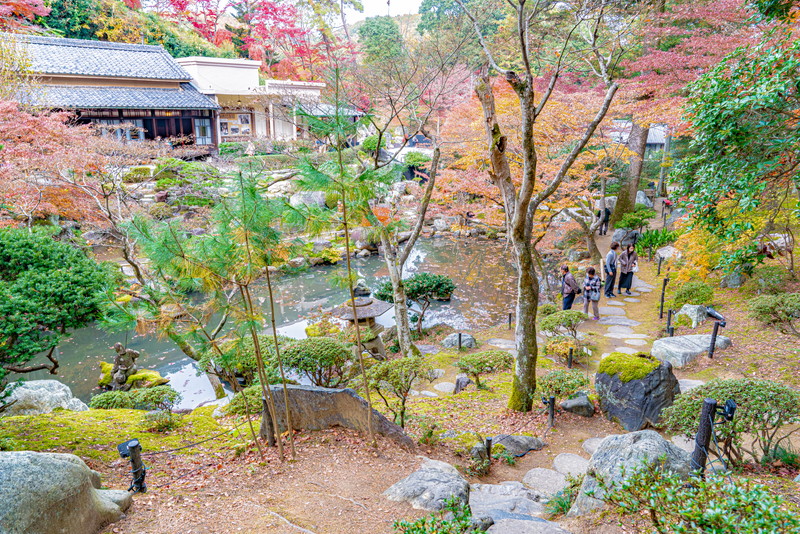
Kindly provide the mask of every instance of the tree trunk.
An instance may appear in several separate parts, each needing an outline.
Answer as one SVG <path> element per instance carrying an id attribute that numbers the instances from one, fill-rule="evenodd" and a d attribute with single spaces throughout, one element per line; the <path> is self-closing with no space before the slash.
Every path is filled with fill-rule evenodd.
<path id="1" fill-rule="evenodd" d="M 632 122 L 631 130 L 629 136 L 626 146 L 630 150 L 635 154 L 631 159 L 626 182 L 620 190 L 616 206 L 612 214 L 609 226 L 613 228 L 616 223 L 622 219 L 626 214 L 634 211 L 636 200 L 643 164 L 649 128 L 642 126 L 636 122 Z"/>
<path id="2" fill-rule="evenodd" d="M 513 242 L 516 260 L 519 270 L 518 275 L 515 338 L 518 353 L 516 360 L 511 394 L 508 405 L 510 409 L 518 411 L 528 411 L 532 409 L 535 396 L 536 384 L 536 366 L 538 351 L 536 332 L 536 318 L 538 310 L 539 290 L 539 283 L 535 268 L 535 263 L 532 258 L 530 241 Z"/>
<path id="3" fill-rule="evenodd" d="M 385 253 L 385 259 L 388 269 L 393 291 L 393 295 L 398 342 L 402 356 L 411 356 L 417 351 L 411 339 L 407 300 L 404 284 L 402 278 L 402 266 L 398 263 L 396 255 L 389 250 L 396 250 L 389 243 L 385 236 L 382 236 L 382 242 Z"/>
<path id="4" fill-rule="evenodd" d="M 666 197 L 666 184 L 667 166 L 671 149 L 671 132 L 668 128 L 665 137 L 665 143 L 662 155 L 662 160 L 659 172 L 659 178 L 656 195 Z"/>

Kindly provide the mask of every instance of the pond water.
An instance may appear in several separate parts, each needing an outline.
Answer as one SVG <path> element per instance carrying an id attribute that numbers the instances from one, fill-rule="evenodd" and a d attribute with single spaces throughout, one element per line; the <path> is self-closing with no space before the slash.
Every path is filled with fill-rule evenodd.
<path id="1" fill-rule="evenodd" d="M 514 307 L 515 270 L 512 266 L 511 252 L 502 241 L 492 241 L 483 239 L 459 240 L 442 237 L 419 241 L 406 264 L 406 276 L 423 271 L 444 274 L 452 278 L 458 287 L 449 302 L 434 302 L 426 315 L 426 325 L 444 323 L 456 328 L 474 328 L 494 326 L 507 320 Z M 60 365 L 56 376 L 43 372 L 30 373 L 23 377 L 27 380 L 54 378 L 70 386 L 74 395 L 86 401 L 98 391 L 99 361 L 113 361 L 114 352 L 110 347 L 117 341 L 141 353 L 137 366 L 158 370 L 183 397 L 180 407 L 191 408 L 215 398 L 206 376 L 198 374 L 195 362 L 187 357 L 169 340 L 159 340 L 152 336 L 140 336 L 132 332 L 110 334 L 94 326 L 76 331 L 57 348 Z M 332 287 L 329 278 L 343 267 L 314 267 L 301 273 L 281 276 L 274 285 L 276 296 L 276 320 L 281 334 L 297 338 L 305 337 L 306 315 L 321 308 L 328 309 L 343 303 L 348 297 L 347 290 Z M 378 281 L 389 276 L 382 257 L 372 256 L 368 258 L 353 260 L 353 266 L 370 287 L 375 287 Z M 379 323 L 388 326 L 394 324 L 392 309 L 377 319 Z M 269 308 L 265 295 L 259 295 L 259 304 Z"/>

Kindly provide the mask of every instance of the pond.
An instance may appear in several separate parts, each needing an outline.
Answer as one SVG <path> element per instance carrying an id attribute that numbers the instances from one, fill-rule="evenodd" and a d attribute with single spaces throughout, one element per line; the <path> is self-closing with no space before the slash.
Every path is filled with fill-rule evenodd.
<path id="1" fill-rule="evenodd" d="M 434 302 L 426 315 L 426 325 L 441 323 L 460 329 L 488 327 L 507 321 L 509 312 L 513 312 L 516 274 L 512 265 L 511 252 L 503 242 L 483 239 L 459 240 L 441 237 L 419 241 L 407 263 L 405 276 L 422 271 L 444 274 L 452 278 L 458 287 L 449 302 Z M 114 352 L 110 347 L 117 341 L 141 353 L 137 366 L 158 370 L 183 397 L 181 408 L 191 408 L 215 398 L 206 377 L 198 374 L 194 361 L 185 356 L 169 339 L 159 340 L 152 336 L 139 336 L 133 332 L 111 334 L 95 327 L 87 327 L 76 331 L 57 348 L 60 365 L 56 376 L 43 372 L 30 373 L 23 377 L 27 380 L 54 378 L 70 386 L 74 395 L 86 401 L 98 391 L 99 361 L 113 361 Z M 333 287 L 329 279 L 340 267 L 313 267 L 301 273 L 281 276 L 274 285 L 276 296 L 276 320 L 281 334 L 297 338 L 305 337 L 306 315 L 321 308 L 328 309 L 343 303 L 348 297 L 347 290 Z M 379 280 L 389 277 L 382 257 L 372 256 L 368 258 L 353 260 L 353 266 L 370 287 L 375 287 Z M 378 318 L 378 322 L 386 326 L 394 324 L 393 309 Z M 266 295 L 259 295 L 258 302 L 268 310 Z"/>

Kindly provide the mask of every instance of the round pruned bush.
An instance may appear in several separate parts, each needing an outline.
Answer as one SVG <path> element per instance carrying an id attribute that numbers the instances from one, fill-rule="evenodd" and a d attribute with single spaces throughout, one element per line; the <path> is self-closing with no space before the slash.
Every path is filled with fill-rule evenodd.
<path id="1" fill-rule="evenodd" d="M 562 310 L 541 318 L 539 322 L 539 327 L 543 334 L 549 337 L 563 335 L 564 331 L 570 337 L 576 340 L 578 339 L 577 330 L 579 325 L 583 322 L 588 319 L 588 316 L 582 312 L 575 310 Z"/>
<path id="2" fill-rule="evenodd" d="M 222 355 L 213 350 L 209 350 L 203 353 L 199 362 L 200 368 L 215 368 L 221 370 L 225 379 L 230 381 L 240 378 L 244 380 L 244 384 L 248 386 L 258 382 L 258 370 L 256 354 L 252 336 L 245 336 L 223 343 L 220 348 Z M 264 361 L 265 372 L 268 384 L 276 384 L 281 382 L 276 359 L 276 354 L 273 336 L 269 335 L 258 336 L 260 350 Z M 284 336 L 278 336 L 278 342 L 280 347 L 295 340 Z"/>
<path id="3" fill-rule="evenodd" d="M 565 370 L 561 369 L 549 372 L 538 380 L 538 387 L 543 397 L 548 397 L 552 396 L 558 399 L 565 399 L 588 387 L 589 382 L 584 373 L 576 369 Z"/>
<path id="4" fill-rule="evenodd" d="M 173 407 L 182 400 L 182 395 L 168 385 L 162 385 L 149 388 L 130 390 L 129 393 L 134 404 L 134 407 L 138 409 L 171 411 Z"/>
<path id="5" fill-rule="evenodd" d="M 296 341 L 286 346 L 282 353 L 284 364 L 291 369 L 303 374 L 316 386 L 332 388 L 342 387 L 347 383 L 346 367 L 352 355 L 351 351 L 339 341 L 326 337 L 314 337 Z"/>
<path id="6" fill-rule="evenodd" d="M 460 370 L 468 375 L 475 381 L 476 387 L 481 388 L 480 376 L 490 373 L 510 369 L 513 364 L 513 358 L 508 352 L 501 350 L 489 350 L 475 353 L 462 355 L 456 363 L 456 365 Z"/>
<path id="7" fill-rule="evenodd" d="M 234 395 L 230 402 L 223 408 L 223 412 L 230 415 L 250 415 L 262 413 L 262 391 L 260 385 L 253 385 L 242 390 Z"/>
<path id="8" fill-rule="evenodd" d="M 379 137 L 378 135 L 372 135 L 365 138 L 361 144 L 361 149 L 365 151 L 370 153 L 374 153 L 378 149 Z M 380 136 L 380 148 L 385 148 L 387 140 L 386 141 L 386 136 Z"/>
<path id="9" fill-rule="evenodd" d="M 544 354 L 552 357 L 565 363 L 568 361 L 570 348 L 573 350 L 573 361 L 576 362 L 582 361 L 588 358 L 588 353 L 578 344 L 574 338 L 567 336 L 555 336 L 548 339 L 544 345 Z"/>
<path id="10" fill-rule="evenodd" d="M 676 291 L 673 297 L 672 306 L 675 309 L 680 309 L 684 304 L 709 306 L 713 303 L 714 297 L 714 292 L 712 287 L 701 281 L 690 281 L 680 286 Z"/>
<path id="11" fill-rule="evenodd" d="M 161 410 L 157 410 L 146 413 L 143 419 L 142 424 L 145 430 L 151 432 L 162 433 L 170 431 L 180 427 L 183 423 L 182 416 L 178 414 L 174 414 L 169 411 Z"/>
<path id="12" fill-rule="evenodd" d="M 751 300 L 749 305 L 751 317 L 782 332 L 800 337 L 800 329 L 796 326 L 796 322 L 800 319 L 800 294 L 796 293 L 785 293 L 774 295 L 762 295 Z"/>
<path id="13" fill-rule="evenodd" d="M 90 400 L 89 407 L 93 409 L 134 409 L 134 403 L 129 393 L 125 391 L 109 391 L 93 396 Z"/>
<path id="14" fill-rule="evenodd" d="M 546 303 L 539 305 L 537 314 L 541 318 L 546 317 L 555 313 L 559 311 L 559 308 L 555 304 L 551 303 Z"/>
<path id="15" fill-rule="evenodd" d="M 774 452 L 778 447 L 787 446 L 790 436 L 799 429 L 795 426 L 800 422 L 800 393 L 789 386 L 776 382 L 751 378 L 736 379 L 716 379 L 678 396 L 673 404 L 662 412 L 662 426 L 668 431 L 693 438 L 697 432 L 702 405 L 705 398 L 716 399 L 720 405 L 732 398 L 738 405 L 732 422 L 715 425 L 716 436 L 723 456 L 735 463 L 744 462 L 746 454 L 756 461 Z M 711 452 L 716 454 L 716 450 L 712 448 Z"/>

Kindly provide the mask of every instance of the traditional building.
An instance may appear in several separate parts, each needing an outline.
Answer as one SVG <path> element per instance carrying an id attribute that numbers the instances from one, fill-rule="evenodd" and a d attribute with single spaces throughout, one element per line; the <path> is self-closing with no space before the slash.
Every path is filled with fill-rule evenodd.
<path id="1" fill-rule="evenodd" d="M 196 145 L 203 152 L 212 152 L 219 143 L 215 129 L 219 105 L 192 86 L 192 77 L 160 46 L 130 44 L 24 35 L 16 35 L 11 38 L 18 44 L 29 69 L 38 82 L 29 97 L 29 103 L 44 108 L 75 111 L 79 123 L 92 123 L 112 125 L 131 124 L 137 128 L 129 130 L 114 129 L 116 135 L 130 140 L 183 138 Z"/>

